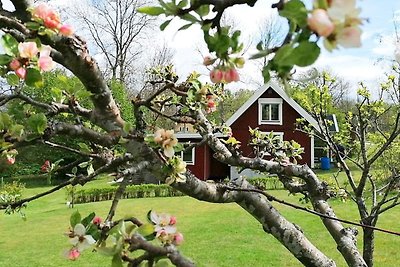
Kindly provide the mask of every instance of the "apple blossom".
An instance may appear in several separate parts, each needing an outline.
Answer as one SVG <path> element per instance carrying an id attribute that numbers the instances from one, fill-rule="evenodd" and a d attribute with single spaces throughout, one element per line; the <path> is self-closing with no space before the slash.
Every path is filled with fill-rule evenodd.
<path id="1" fill-rule="evenodd" d="M 26 75 L 26 69 L 21 67 L 22 68 L 20 68 L 16 70 L 15 69 L 15 74 L 21 79 L 25 79 Z"/>
<path id="2" fill-rule="evenodd" d="M 361 29 L 358 27 L 352 26 L 354 27 L 347 27 L 342 30 L 337 34 L 336 39 L 338 44 L 345 48 L 358 47 L 362 46 L 361 45 Z"/>
<path id="3" fill-rule="evenodd" d="M 219 83 L 223 80 L 224 76 L 224 72 L 221 70 L 216 68 L 214 69 L 210 72 L 210 80 L 214 83 Z"/>
<path id="4" fill-rule="evenodd" d="M 334 31 L 335 27 L 334 23 L 331 20 L 328 15 L 327 11 L 323 9 L 314 9 L 307 21 L 309 26 L 311 30 L 315 31 L 319 35 L 325 37 L 329 36 Z"/>
<path id="5" fill-rule="evenodd" d="M 357 17 L 360 12 L 360 10 L 356 8 L 356 0 L 333 0 L 329 2 L 329 7 L 327 10 L 329 17 L 333 20 L 339 21 L 343 21 L 348 17 Z"/>
<path id="6" fill-rule="evenodd" d="M 177 222 L 177 220 L 175 216 L 170 216 L 170 220 L 169 224 L 172 225 L 176 224 Z"/>
<path id="7" fill-rule="evenodd" d="M 174 134 L 174 132 L 175 131 L 171 130 L 160 129 L 155 132 L 154 139 L 155 142 L 161 145 L 164 150 L 164 155 L 169 158 L 173 157 L 175 153 L 173 147 L 177 145 L 178 141 Z"/>
<path id="8" fill-rule="evenodd" d="M 13 59 L 9 64 L 10 69 L 15 71 L 16 70 L 21 67 L 21 64 L 18 59 Z"/>
<path id="9" fill-rule="evenodd" d="M 150 221 L 154 223 L 155 227 L 156 236 L 162 236 L 166 234 L 175 234 L 176 232 L 176 226 L 172 225 L 171 224 L 171 216 L 166 214 L 158 214 L 151 210 L 150 215 Z"/>
<path id="10" fill-rule="evenodd" d="M 86 233 L 86 229 L 84 225 L 80 223 L 76 224 L 73 230 L 70 234 L 69 236 L 71 237 L 70 242 L 79 252 L 81 252 L 86 249 L 92 246 L 96 241 L 91 235 L 85 235 Z"/>
<path id="11" fill-rule="evenodd" d="M 74 32 L 73 27 L 71 25 L 65 24 L 63 25 L 59 28 L 59 31 L 62 35 L 67 36 L 71 36 Z"/>
<path id="12" fill-rule="evenodd" d="M 23 43 L 19 43 L 18 45 L 18 49 L 20 57 L 23 58 L 31 59 L 35 57 L 39 52 L 37 45 L 35 42 L 25 42 Z"/>
<path id="13" fill-rule="evenodd" d="M 35 19 L 39 19 L 43 20 L 47 17 L 51 10 L 51 9 L 47 4 L 43 3 L 40 4 L 33 8 L 32 13 L 32 17 Z"/>

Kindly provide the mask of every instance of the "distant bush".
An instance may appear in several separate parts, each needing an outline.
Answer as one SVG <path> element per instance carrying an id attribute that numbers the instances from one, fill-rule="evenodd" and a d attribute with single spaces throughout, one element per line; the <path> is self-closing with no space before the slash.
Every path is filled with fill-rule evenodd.
<path id="1" fill-rule="evenodd" d="M 22 192 L 25 188 L 25 184 L 15 181 L 11 182 L 13 183 L 5 183 L 0 185 L 0 204 L 3 204 L 20 200 L 22 196 Z"/>
<path id="2" fill-rule="evenodd" d="M 163 185 L 149 184 L 142 185 L 136 185 L 128 186 L 123 194 L 122 199 L 138 198 L 161 197 L 168 197 L 183 196 L 184 194 L 178 191 L 167 185 L 161 184 Z M 104 188 L 97 188 L 83 189 L 79 190 L 74 193 L 74 204 L 102 201 L 110 200 L 114 198 L 115 193 L 117 189 L 112 187 L 106 187 Z"/>
<path id="3" fill-rule="evenodd" d="M 273 190 L 284 189 L 283 186 L 278 177 L 274 176 L 267 176 L 269 177 L 264 177 L 252 178 L 248 179 L 248 182 L 258 188 L 262 190 Z"/>

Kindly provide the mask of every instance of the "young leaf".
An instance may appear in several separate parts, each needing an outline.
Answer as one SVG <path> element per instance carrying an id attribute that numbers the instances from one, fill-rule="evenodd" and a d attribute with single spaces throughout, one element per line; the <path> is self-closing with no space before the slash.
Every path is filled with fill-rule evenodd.
<path id="1" fill-rule="evenodd" d="M 147 6 L 145 7 L 141 7 L 137 9 L 138 12 L 153 16 L 157 16 L 161 14 L 165 13 L 163 8 L 162 7 L 154 6 Z"/>
<path id="2" fill-rule="evenodd" d="M 19 77 L 14 73 L 11 73 L 6 76 L 7 83 L 11 86 L 15 86 L 19 85 L 19 81 L 20 81 Z"/>
<path id="3" fill-rule="evenodd" d="M 112 262 L 111 267 L 123 267 L 121 255 L 119 254 L 115 254 L 112 259 Z"/>
<path id="4" fill-rule="evenodd" d="M 307 24 L 307 10 L 303 2 L 299 0 L 292 0 L 284 4 L 284 8 L 278 12 L 280 15 L 289 19 L 293 21 L 301 27 L 305 27 Z"/>
<path id="5" fill-rule="evenodd" d="M 318 45 L 314 42 L 303 41 L 294 49 L 291 55 L 291 60 L 294 64 L 299 66 L 302 67 L 308 66 L 314 63 L 318 58 L 320 54 L 320 49 Z"/>
<path id="6" fill-rule="evenodd" d="M 41 134 L 43 134 L 45 129 L 47 128 L 47 120 L 46 116 L 42 113 L 37 113 L 39 114 L 35 114 L 30 117 L 29 118 L 27 122 L 29 127 L 35 132 Z"/>
<path id="7" fill-rule="evenodd" d="M 95 213 L 93 212 L 91 213 L 83 219 L 82 218 L 81 222 L 85 227 L 89 225 L 91 223 L 95 216 Z"/>
<path id="8" fill-rule="evenodd" d="M 41 74 L 40 71 L 34 68 L 28 68 L 27 71 L 25 81 L 27 85 L 33 87 L 37 88 L 41 88 L 43 85 L 43 79 Z"/>
<path id="9" fill-rule="evenodd" d="M 163 31 L 164 31 L 167 26 L 169 25 L 172 20 L 171 18 L 170 20 L 168 20 L 164 22 L 160 25 L 160 30 Z"/>
<path id="10" fill-rule="evenodd" d="M 4 34 L 1 39 L 1 43 L 6 54 L 7 54 L 14 57 L 15 56 L 19 54 L 18 49 L 18 42 L 14 37 L 9 34 Z"/>
<path id="11" fill-rule="evenodd" d="M 144 237 L 151 235 L 154 233 L 154 225 L 150 224 L 145 224 L 141 225 L 138 229 L 138 233 L 142 235 Z"/>
<path id="12" fill-rule="evenodd" d="M 8 65 L 11 61 L 13 58 L 12 56 L 5 54 L 1 54 L 0 57 L 0 65 Z"/>
<path id="13" fill-rule="evenodd" d="M 81 216 L 78 210 L 77 210 L 71 214 L 70 220 L 70 224 L 72 228 L 74 228 L 76 224 L 80 223 L 81 221 Z"/>

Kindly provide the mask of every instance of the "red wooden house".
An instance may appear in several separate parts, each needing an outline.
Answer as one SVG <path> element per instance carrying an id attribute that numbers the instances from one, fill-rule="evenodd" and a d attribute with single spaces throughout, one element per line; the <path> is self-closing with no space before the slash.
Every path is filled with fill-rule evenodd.
<path id="1" fill-rule="evenodd" d="M 254 128 L 258 127 L 260 131 L 267 132 L 272 132 L 285 140 L 294 140 L 300 144 L 305 150 L 299 163 L 308 165 L 314 168 L 314 138 L 302 132 L 295 130 L 295 123 L 297 118 L 303 118 L 316 129 L 318 129 L 316 120 L 291 98 L 286 93 L 281 87 L 272 81 L 256 91 L 252 97 L 231 116 L 226 123 L 232 130 L 234 137 L 241 142 L 241 148 L 245 156 L 253 157 L 252 150 L 247 144 L 250 137 L 249 132 L 249 127 Z M 213 158 L 213 151 L 206 144 L 194 148 L 190 151 L 181 154 L 181 157 L 188 163 L 188 169 L 194 173 L 199 179 L 222 179 L 230 176 L 234 176 L 238 175 L 236 169 L 221 163 Z M 177 131 L 177 137 L 180 142 L 194 142 L 202 140 L 200 135 L 191 131 L 190 127 L 180 125 Z M 241 174 L 253 176 L 253 172 L 245 170 Z"/>

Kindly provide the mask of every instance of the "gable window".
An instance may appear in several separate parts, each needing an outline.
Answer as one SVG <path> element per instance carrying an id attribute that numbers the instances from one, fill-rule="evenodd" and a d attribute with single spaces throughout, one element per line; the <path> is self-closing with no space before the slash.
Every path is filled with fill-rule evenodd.
<path id="1" fill-rule="evenodd" d="M 183 161 L 187 163 L 187 165 L 194 165 L 195 159 L 195 149 L 193 146 L 193 148 L 188 150 L 186 149 L 185 149 L 181 151 L 176 153 L 176 156 L 180 157 Z"/>
<path id="2" fill-rule="evenodd" d="M 282 104 L 283 102 L 281 98 L 260 98 L 258 101 L 259 107 L 258 105 L 259 113 L 259 124 L 269 124 L 282 125 Z"/>

